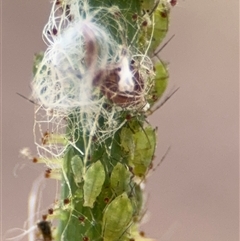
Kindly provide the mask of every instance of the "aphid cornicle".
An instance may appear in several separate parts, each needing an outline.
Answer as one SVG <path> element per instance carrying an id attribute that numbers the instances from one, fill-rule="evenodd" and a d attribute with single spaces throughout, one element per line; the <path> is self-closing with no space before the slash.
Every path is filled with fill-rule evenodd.
<path id="1" fill-rule="evenodd" d="M 40 230 L 43 237 L 43 240 L 46 241 L 51 241 L 53 240 L 52 236 L 51 227 L 51 223 L 48 221 L 42 220 L 44 221 L 41 221 L 38 223 L 37 224 L 38 229 Z"/>

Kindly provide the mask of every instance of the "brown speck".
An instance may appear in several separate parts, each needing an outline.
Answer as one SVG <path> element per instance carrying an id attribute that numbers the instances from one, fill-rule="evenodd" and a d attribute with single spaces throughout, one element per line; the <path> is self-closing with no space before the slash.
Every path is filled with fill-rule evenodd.
<path id="1" fill-rule="evenodd" d="M 51 209 L 48 209 L 48 214 L 51 214 L 49 215 L 53 214 L 53 210 L 54 212 L 53 208 L 49 208 Z"/>
<path id="2" fill-rule="evenodd" d="M 56 28 L 52 28 L 54 29 L 52 31 L 53 35 L 57 35 L 58 32 Z"/>
<path id="3" fill-rule="evenodd" d="M 132 15 L 132 20 L 135 21 L 137 20 L 138 16 L 136 13 Z"/>
<path id="4" fill-rule="evenodd" d="M 64 199 L 63 203 L 65 204 L 63 205 L 66 205 L 70 203 L 70 199 L 69 198 L 65 198 L 67 199 Z"/>
<path id="5" fill-rule="evenodd" d="M 83 241 L 89 241 L 89 238 L 86 236 L 84 236 L 83 239 Z"/>
<path id="6" fill-rule="evenodd" d="M 168 17 L 168 13 L 165 9 L 165 11 L 163 11 L 160 13 L 162 18 L 167 18 Z"/>
<path id="7" fill-rule="evenodd" d="M 34 164 L 35 163 L 39 162 L 38 161 L 38 160 L 35 156 L 33 159 Z"/>
<path id="8" fill-rule="evenodd" d="M 170 2 L 171 6 L 175 6 L 177 4 L 177 0 L 171 0 Z"/>
<path id="9" fill-rule="evenodd" d="M 85 217 L 83 216 L 79 216 L 78 219 L 82 224 L 85 220 Z"/>
<path id="10" fill-rule="evenodd" d="M 125 118 L 126 118 L 127 121 L 131 120 L 132 116 L 129 114 L 127 114 Z"/>
<path id="11" fill-rule="evenodd" d="M 42 143 L 43 145 L 46 144 L 49 137 L 49 132 L 46 131 L 43 135 L 42 139 Z"/>
<path id="12" fill-rule="evenodd" d="M 143 21 L 142 26 L 145 27 L 149 24 L 148 23 L 145 19 L 145 21 Z"/>

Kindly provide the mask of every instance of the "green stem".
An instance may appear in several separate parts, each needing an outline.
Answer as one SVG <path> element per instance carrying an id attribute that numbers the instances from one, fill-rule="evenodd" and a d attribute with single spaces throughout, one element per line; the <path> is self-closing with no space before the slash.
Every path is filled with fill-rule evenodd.
<path id="1" fill-rule="evenodd" d="M 135 56 L 145 56 L 135 67 L 133 59 L 129 59 L 129 68 L 134 74 L 135 81 L 134 92 L 130 97 L 125 93 L 125 100 L 117 90 L 110 89 L 111 83 L 121 81 L 115 77 L 121 69 L 114 67 L 110 68 L 102 81 L 106 81 L 104 91 L 98 86 L 93 87 L 100 93 L 99 98 L 106 98 L 102 107 L 105 112 L 109 112 L 112 108 L 116 108 L 118 114 L 114 114 L 112 121 L 118 121 L 122 126 L 109 137 L 103 141 L 98 140 L 102 134 L 92 135 L 95 129 L 87 130 L 83 127 L 87 117 L 82 113 L 80 108 L 75 110 L 66 117 L 67 127 L 65 139 L 55 134 L 48 142 L 58 142 L 63 145 L 68 144 L 69 146 L 63 158 L 60 200 L 54 210 L 52 218 L 58 219 L 58 224 L 54 238 L 57 241 L 122 241 L 137 240 L 139 236 L 138 226 L 143 214 L 142 208 L 143 204 L 143 192 L 141 187 L 151 166 L 154 154 L 156 142 L 156 131 L 146 122 L 146 112 L 143 107 L 147 104 L 151 106 L 159 99 L 166 88 L 168 77 L 166 66 L 163 62 L 156 63 L 154 68 L 150 60 L 155 50 L 165 36 L 168 28 L 169 7 L 166 0 L 158 1 L 155 6 L 154 1 L 143 0 L 89 0 L 90 9 L 96 10 L 105 7 L 113 9 L 104 16 L 98 16 L 99 25 L 106 25 L 110 35 L 114 38 L 117 44 L 123 48 L 123 52 L 128 50 Z M 94 126 L 104 131 L 106 119 L 96 113 Z M 48 68 L 44 65 L 38 71 L 38 66 L 43 59 L 40 55 L 35 58 L 34 74 L 42 73 Z M 86 53 L 91 52 L 92 42 L 86 45 Z M 137 105 L 139 100 L 145 103 L 141 106 Z M 133 102 L 132 106 L 128 108 L 128 102 Z M 86 55 L 85 61 L 92 59 Z M 113 93 L 109 98 L 109 88 Z M 148 60 L 147 64 L 142 67 L 144 61 Z M 118 21 L 113 21 L 114 17 Z M 119 59 L 114 60 L 119 63 Z M 65 9 L 69 8 L 66 4 Z M 115 6 L 119 8 L 110 8 Z"/>

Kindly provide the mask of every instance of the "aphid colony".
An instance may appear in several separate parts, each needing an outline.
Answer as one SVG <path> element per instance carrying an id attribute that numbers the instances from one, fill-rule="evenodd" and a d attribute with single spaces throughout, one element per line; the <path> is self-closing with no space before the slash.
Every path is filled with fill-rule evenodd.
<path id="1" fill-rule="evenodd" d="M 60 196 L 48 213 L 45 219 L 38 222 L 37 226 L 44 241 L 58 240 L 109 241 L 135 241 L 145 239 L 138 231 L 139 222 L 144 214 L 143 206 L 144 200 L 142 187 L 147 174 L 152 165 L 156 143 L 156 131 L 145 119 L 146 112 L 162 95 L 167 85 L 168 75 L 165 63 L 160 61 L 154 64 L 152 60 L 156 49 L 164 38 L 168 29 L 168 22 L 170 6 L 174 5 L 173 1 L 162 0 L 154 1 L 132 1 L 126 11 L 126 1 L 116 0 L 107 1 L 79 0 L 54 0 L 49 20 L 43 31 L 43 38 L 48 47 L 44 54 L 36 56 L 34 67 L 34 78 L 32 84 L 32 97 L 37 104 L 35 126 L 35 139 L 39 157 L 33 158 L 34 162 L 44 162 L 48 167 L 45 173 L 45 177 L 61 180 L 61 191 Z M 58 225 L 54 231 L 50 224 L 50 220 L 58 220 Z"/>

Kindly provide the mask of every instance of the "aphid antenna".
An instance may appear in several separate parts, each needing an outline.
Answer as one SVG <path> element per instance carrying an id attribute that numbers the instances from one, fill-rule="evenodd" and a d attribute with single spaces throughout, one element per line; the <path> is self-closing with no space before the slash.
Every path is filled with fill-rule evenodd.
<path id="1" fill-rule="evenodd" d="M 139 223 L 145 222 L 144 221 L 143 219 L 147 213 L 148 209 L 147 211 L 147 207 L 146 206 L 141 212 L 139 216 Z M 149 194 L 146 201 L 146 202 L 149 200 L 149 198 L 148 200 Z M 147 203 L 145 205 L 147 206 Z"/>
<path id="2" fill-rule="evenodd" d="M 36 105 L 40 106 L 40 105 L 36 103 L 32 100 L 21 94 L 17 92 L 16 93 L 16 94 L 28 101 L 33 104 Z"/>
<path id="3" fill-rule="evenodd" d="M 139 120 L 137 118 L 137 122 L 144 133 L 146 137 L 148 140 L 149 144 L 151 144 L 151 143 L 147 135 L 145 130 L 144 130 L 143 126 Z M 130 127 L 132 126 L 128 125 L 129 129 L 135 134 L 135 131 Z M 149 124 L 149 122 L 145 119 L 144 121 Z"/>
<path id="4" fill-rule="evenodd" d="M 165 159 L 170 151 L 171 147 L 170 145 L 162 157 L 160 161 L 157 165 L 157 166 L 152 169 L 153 172 L 156 171 L 156 170 L 161 164 Z M 131 194 L 133 189 L 133 188 L 138 185 L 144 184 L 146 177 L 148 174 L 150 170 L 151 169 L 148 169 L 145 175 L 141 178 L 139 179 L 141 179 L 140 182 L 137 183 L 135 182 L 133 187 L 131 187 Z"/>
<path id="5" fill-rule="evenodd" d="M 141 123 L 138 121 L 140 127 L 144 133 L 148 141 L 148 142 L 150 145 L 151 147 L 151 143 L 149 139 L 147 134 L 146 133 L 146 132 L 143 127 Z"/>
<path id="6" fill-rule="evenodd" d="M 157 169 L 163 162 L 165 160 L 171 149 L 171 146 L 169 146 L 162 157 L 158 164 L 152 169 L 153 172 L 157 170 Z"/>
<path id="7" fill-rule="evenodd" d="M 160 2 L 160 0 L 157 0 L 154 7 L 153 8 L 149 14 L 150 17 L 154 11 L 155 11 L 158 6 Z"/>
<path id="8" fill-rule="evenodd" d="M 152 58 L 156 56 L 160 61 L 161 61 L 159 57 L 158 56 L 158 55 L 169 43 L 175 36 L 175 34 L 174 34 L 169 38 L 170 39 L 166 41 L 168 42 L 165 42 L 161 48 L 156 52 L 153 54 Z"/>
<path id="9" fill-rule="evenodd" d="M 124 234 L 127 233 L 127 232 L 132 225 L 133 225 L 133 221 L 131 221 L 123 232 L 121 236 L 119 237 L 118 241 L 120 241 Z"/>
<path id="10" fill-rule="evenodd" d="M 173 96 L 180 88 L 181 87 L 177 87 L 176 89 L 171 92 L 168 96 L 166 96 L 162 103 L 161 103 L 157 106 L 156 107 L 156 108 L 148 110 L 146 113 L 146 116 L 148 116 L 152 114 L 159 109 Z"/>

